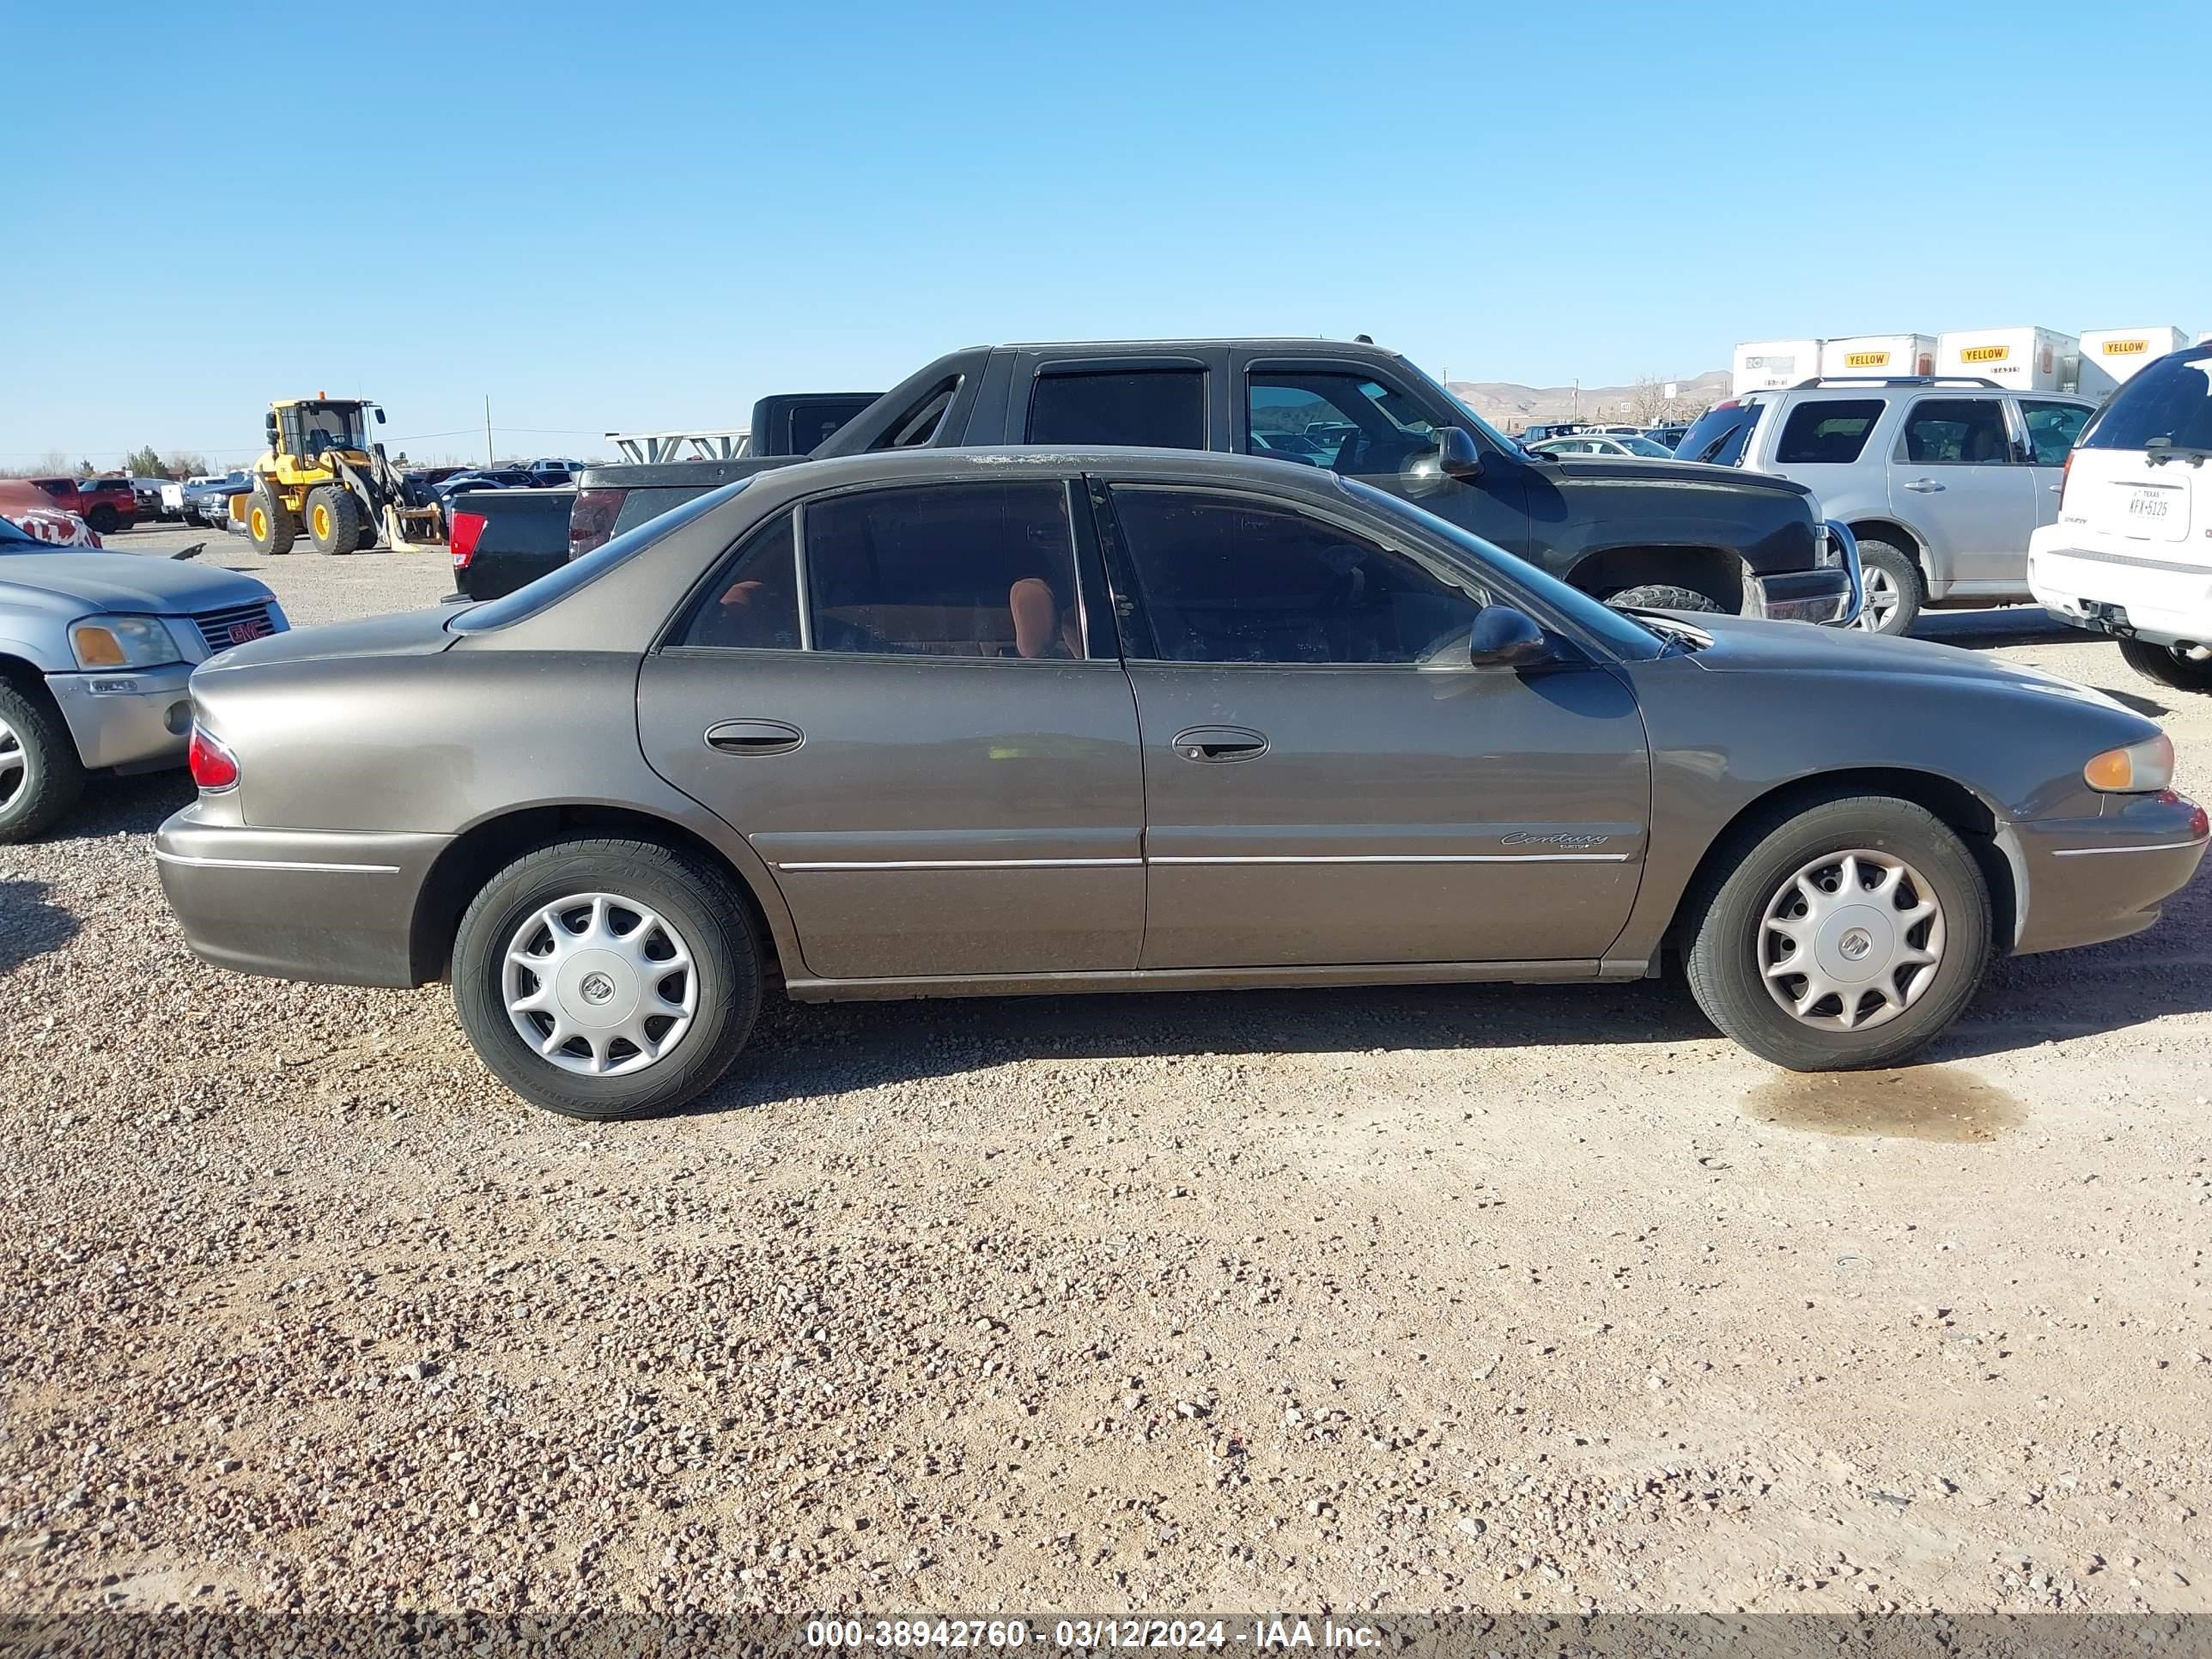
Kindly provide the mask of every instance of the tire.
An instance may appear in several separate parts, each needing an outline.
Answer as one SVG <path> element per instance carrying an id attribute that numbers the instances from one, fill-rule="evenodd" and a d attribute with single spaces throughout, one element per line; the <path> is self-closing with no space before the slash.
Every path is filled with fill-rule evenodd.
<path id="1" fill-rule="evenodd" d="M 2119 649 L 2124 661 L 2137 672 L 2164 685 L 2177 689 L 2201 692 L 2212 691 L 2212 659 L 2197 659 L 2181 654 L 2172 648 L 2130 637 L 2119 640 Z"/>
<path id="2" fill-rule="evenodd" d="M 300 527 L 298 520 L 281 498 L 264 482 L 257 483 L 251 491 L 246 515 L 246 530 L 256 550 L 270 556 L 282 556 L 291 551 Z"/>
<path id="3" fill-rule="evenodd" d="M 1818 802 L 1750 825 L 1712 862 L 1714 875 L 1684 914 L 1695 921 L 1686 958 L 1690 989 L 1701 1009 L 1722 1032 L 1762 1059 L 1795 1072 L 1849 1070 L 1895 1065 L 1941 1034 L 1966 1006 L 1982 981 L 1990 952 L 1992 907 L 1982 872 L 1956 833 L 1922 806 L 1891 797 L 1848 796 Z M 1810 866 L 1823 866 L 1814 884 L 1840 872 L 1844 854 L 1853 854 L 1865 902 L 1832 917 L 1805 943 L 1790 948 L 1770 927 L 1769 915 L 1805 904 L 1793 878 Z M 1842 996 L 1812 999 L 1815 983 L 1809 976 L 1769 975 L 1766 968 L 1798 961 L 1849 977 L 1866 972 L 1849 957 L 1855 935 L 1863 949 L 1869 931 L 1887 962 L 1886 940 L 1898 939 L 1908 952 L 1886 975 L 1896 995 L 1889 1000 L 1873 988 L 1885 975 L 1853 977 L 1850 996 L 1859 1023 L 1844 1029 Z M 1932 895 L 1938 909 L 1931 919 L 1888 927 L 1881 918 L 1911 918 L 1913 905 Z M 1886 862 L 1905 868 L 1895 885 L 1876 892 L 1865 885 Z M 1803 1019 L 1781 1004 L 1770 985 L 1808 1007 Z M 1916 945 L 1934 954 L 1933 963 L 1914 963 Z"/>
<path id="4" fill-rule="evenodd" d="M 541 1108 L 574 1119 L 605 1121 L 647 1115 L 678 1108 L 714 1085 L 751 1034 L 761 1001 L 761 951 L 743 898 L 728 876 L 691 856 L 647 841 L 592 838 L 558 842 L 532 851 L 506 866 L 480 890 L 460 921 L 453 948 L 453 998 L 461 1023 L 480 1057 L 514 1091 Z M 634 1070 L 614 1075 L 588 1075 L 546 1057 L 541 1048 L 587 999 L 599 1000 L 594 979 L 635 1010 L 647 993 L 627 965 L 671 938 L 682 943 L 693 965 L 688 976 L 657 981 L 661 993 L 693 1000 L 688 1026 L 637 1027 L 646 1041 L 669 1041 L 667 1052 Z M 511 1015 L 509 995 L 509 946 L 558 954 L 544 912 L 568 897 L 580 900 L 562 926 L 590 911 L 592 896 L 607 896 L 615 948 L 599 952 L 605 966 L 571 960 L 567 972 L 579 975 L 555 1009 Z M 576 1036 L 559 1053 L 585 1047 L 571 1061 L 632 1064 L 644 1048 L 601 1027 L 590 1036 Z M 560 975 L 514 980 L 514 990 L 558 989 Z M 529 1023 L 540 1037 L 526 1042 L 517 1020 Z M 618 947 L 642 935 L 640 949 L 625 953 Z M 636 926 L 621 927 L 625 906 Z"/>
<path id="5" fill-rule="evenodd" d="M 0 679 L 0 845 L 27 841 L 46 831 L 74 805 L 82 793 L 86 775 L 74 743 L 59 713 L 42 691 L 30 691 Z"/>
<path id="6" fill-rule="evenodd" d="M 1645 584 L 1618 592 L 1607 597 L 1606 604 L 1619 606 L 1723 614 L 1723 606 L 1707 596 L 1692 589 L 1666 584 Z"/>
<path id="7" fill-rule="evenodd" d="M 104 536 L 116 532 L 120 526 L 119 516 L 114 506 L 101 502 L 92 507 L 85 515 L 88 525 L 95 532 Z"/>
<path id="8" fill-rule="evenodd" d="M 1893 636 L 1907 634 L 1926 603 L 1925 580 L 1915 556 L 1887 541 L 1876 538 L 1861 540 L 1858 545 L 1867 602 L 1856 625 L 1860 630 Z"/>
<path id="9" fill-rule="evenodd" d="M 359 503 L 349 490 L 338 485 L 322 485 L 310 492 L 306 503 L 304 526 L 316 551 L 329 556 L 344 556 L 356 550 L 362 540 L 363 518 Z"/>

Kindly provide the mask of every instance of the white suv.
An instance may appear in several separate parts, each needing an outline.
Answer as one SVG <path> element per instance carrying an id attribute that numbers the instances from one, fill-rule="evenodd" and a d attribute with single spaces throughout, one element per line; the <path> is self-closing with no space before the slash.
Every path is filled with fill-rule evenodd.
<path id="1" fill-rule="evenodd" d="M 2201 344 L 2163 357 L 2131 377 L 2105 404 L 2068 457 L 2057 522 L 2038 531 L 2030 542 L 2030 581 L 2035 598 L 2067 622 L 2118 637 L 2124 657 L 2137 671 L 2174 688 L 2212 691 L 2212 344 Z"/>

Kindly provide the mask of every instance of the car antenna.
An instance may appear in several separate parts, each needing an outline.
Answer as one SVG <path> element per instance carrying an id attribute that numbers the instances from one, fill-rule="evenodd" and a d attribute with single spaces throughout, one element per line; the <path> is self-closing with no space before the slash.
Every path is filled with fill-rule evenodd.
<path id="1" fill-rule="evenodd" d="M 1374 343 L 1373 337 L 1367 333 L 1362 332 L 1355 336 L 1354 343 L 1370 344 Z"/>

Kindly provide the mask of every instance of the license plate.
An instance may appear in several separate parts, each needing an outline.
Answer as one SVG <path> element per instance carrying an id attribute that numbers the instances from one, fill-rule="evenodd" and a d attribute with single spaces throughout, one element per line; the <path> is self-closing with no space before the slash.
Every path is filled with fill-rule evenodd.
<path id="1" fill-rule="evenodd" d="M 254 639 L 268 635 L 275 632 L 272 623 L 264 618 L 234 623 L 228 628 L 228 639 L 233 645 L 242 644 Z"/>
<path id="2" fill-rule="evenodd" d="M 2127 511 L 2131 521 L 2154 526 L 2163 525 L 2172 509 L 2173 492 L 2160 488 L 2136 487 L 2132 489 Z"/>

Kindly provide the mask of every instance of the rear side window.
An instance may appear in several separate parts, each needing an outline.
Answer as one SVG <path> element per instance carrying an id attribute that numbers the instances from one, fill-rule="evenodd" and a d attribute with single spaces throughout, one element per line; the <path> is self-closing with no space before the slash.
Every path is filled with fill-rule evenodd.
<path id="1" fill-rule="evenodd" d="M 1676 459 L 1721 465 L 1738 465 L 1759 412 L 1759 405 L 1729 402 L 1713 406 L 1692 424 L 1675 450 Z"/>
<path id="2" fill-rule="evenodd" d="M 1775 460 L 1778 465 L 1848 465 L 1859 459 L 1869 434 L 1885 409 L 1881 400 L 1823 400 L 1801 402 L 1790 411 L 1777 444 Z"/>
<path id="3" fill-rule="evenodd" d="M 797 650 L 801 647 L 793 516 L 787 512 L 747 536 L 696 602 L 677 641 L 684 646 L 727 648 Z"/>
<path id="4" fill-rule="evenodd" d="M 1078 446 L 1133 446 L 1192 449 L 1206 447 L 1204 370 L 1172 368 L 1127 371 L 1054 373 L 1039 375 L 1032 397 L 1026 436 L 1031 443 Z"/>
<path id="5" fill-rule="evenodd" d="M 1916 403 L 1907 416 L 1899 446 L 1900 459 L 1919 465 L 2004 465 L 2013 459 L 2001 403 L 1994 398 L 1923 400 Z"/>
<path id="6" fill-rule="evenodd" d="M 2084 448 L 2142 450 L 2154 439 L 2165 438 L 2175 447 L 2212 451 L 2212 347 L 2202 347 L 2167 356 L 2145 367 L 2112 394 L 2081 441 Z"/>
<path id="7" fill-rule="evenodd" d="M 820 651 L 1013 659 L 1070 659 L 1082 655 L 1067 488 L 1056 481 L 1003 484 L 958 484 L 870 491 L 810 501 L 804 514 L 810 627 L 813 648 Z"/>
<path id="8" fill-rule="evenodd" d="M 872 453 L 928 446 L 933 441 L 961 383 L 957 376 L 944 380 L 868 447 Z"/>

